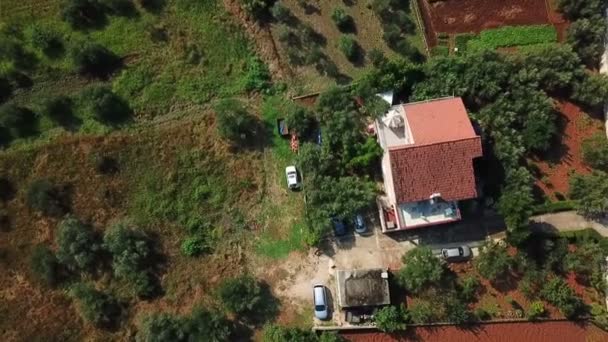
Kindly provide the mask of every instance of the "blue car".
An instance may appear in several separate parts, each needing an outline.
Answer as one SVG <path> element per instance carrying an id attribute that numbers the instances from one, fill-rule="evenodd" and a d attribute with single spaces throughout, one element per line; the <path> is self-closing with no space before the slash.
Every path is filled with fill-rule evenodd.
<path id="1" fill-rule="evenodd" d="M 367 233 L 367 228 L 363 215 L 359 214 L 357 214 L 354 220 L 354 231 L 360 235 Z"/>
<path id="2" fill-rule="evenodd" d="M 346 227 L 344 223 L 341 219 L 336 218 L 332 218 L 332 223 L 335 235 L 337 236 L 341 236 L 346 234 Z"/>

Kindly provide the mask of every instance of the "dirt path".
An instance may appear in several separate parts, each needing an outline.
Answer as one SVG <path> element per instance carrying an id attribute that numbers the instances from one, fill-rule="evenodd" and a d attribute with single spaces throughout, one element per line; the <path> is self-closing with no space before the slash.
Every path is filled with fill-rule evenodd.
<path id="1" fill-rule="evenodd" d="M 534 216 L 531 219 L 533 228 L 546 231 L 574 231 L 592 228 L 604 237 L 608 237 L 608 222 L 602 223 L 588 220 L 574 211 L 568 211 L 564 212 Z"/>
<path id="2" fill-rule="evenodd" d="M 259 24 L 251 19 L 248 14 L 243 11 L 239 4 L 238 0 L 222 0 L 227 11 L 235 17 L 240 23 L 252 40 L 255 42 L 257 53 L 268 66 L 273 78 L 282 80 L 293 77 L 292 71 L 288 65 L 281 60 L 280 56 L 268 25 Z"/>

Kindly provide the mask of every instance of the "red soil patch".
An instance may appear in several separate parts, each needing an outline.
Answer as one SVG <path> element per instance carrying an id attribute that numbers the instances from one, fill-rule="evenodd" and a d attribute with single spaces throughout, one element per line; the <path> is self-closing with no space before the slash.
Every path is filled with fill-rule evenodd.
<path id="1" fill-rule="evenodd" d="M 541 156 L 535 157 L 531 161 L 541 170 L 537 176 L 536 185 L 548 196 L 554 200 L 557 199 L 555 193 L 567 194 L 569 189 L 568 178 L 574 172 L 586 174 L 592 170 L 582 161 L 582 149 L 581 147 L 583 140 L 599 132 L 603 132 L 603 121 L 599 117 L 590 115 L 583 112 L 581 108 L 569 102 L 563 101 L 557 102 L 557 109 L 559 113 L 557 137 L 560 139 L 553 143 L 548 152 Z"/>
<path id="2" fill-rule="evenodd" d="M 431 2 L 427 0 L 417 0 L 422 14 L 428 42 L 430 46 L 436 46 L 438 33 L 446 33 L 450 34 L 472 32 L 478 33 L 482 30 L 504 26 L 517 25 L 555 24 L 558 33 L 558 37 L 562 38 L 564 19 L 549 6 L 545 0 L 447 0 Z"/>
<path id="3" fill-rule="evenodd" d="M 473 341 L 496 342 L 528 341 L 541 342 L 555 342 L 559 341 L 578 342 L 584 342 L 604 341 L 608 340 L 608 333 L 591 324 L 560 321 L 558 322 L 528 323 L 499 323 L 478 325 L 471 327 L 447 326 L 425 327 L 410 327 L 407 332 L 399 334 L 389 334 L 377 332 L 346 332 L 341 335 L 348 340 L 355 342 L 359 341 L 374 342 L 409 341 L 433 341 L 468 342 Z"/>

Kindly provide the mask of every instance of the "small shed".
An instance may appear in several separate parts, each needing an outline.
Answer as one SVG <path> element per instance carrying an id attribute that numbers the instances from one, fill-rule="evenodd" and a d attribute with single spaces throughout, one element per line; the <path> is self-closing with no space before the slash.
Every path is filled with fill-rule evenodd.
<path id="1" fill-rule="evenodd" d="M 365 269 L 363 270 L 338 270 L 336 273 L 337 295 L 340 308 L 355 308 L 385 306 L 390 304 L 390 298 L 388 272 L 386 269 Z"/>

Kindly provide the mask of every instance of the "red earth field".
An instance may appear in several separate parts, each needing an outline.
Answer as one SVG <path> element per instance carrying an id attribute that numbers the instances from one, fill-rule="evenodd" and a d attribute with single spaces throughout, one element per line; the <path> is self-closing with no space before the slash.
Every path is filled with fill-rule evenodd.
<path id="1" fill-rule="evenodd" d="M 559 113 L 557 139 L 549 149 L 549 152 L 539 157 L 534 158 L 533 162 L 540 170 L 540 174 L 537 175 L 536 185 L 548 196 L 555 200 L 556 198 L 555 193 L 567 194 L 569 189 L 568 181 L 570 174 L 575 172 L 585 174 L 590 173 L 590 168 L 582 161 L 582 152 L 581 147 L 583 140 L 603 131 L 603 122 L 601 118 L 596 115 L 591 115 L 582 111 L 581 108 L 569 102 L 559 101 L 556 107 Z"/>
<path id="2" fill-rule="evenodd" d="M 355 342 L 368 342 L 419 341 L 431 342 L 435 341 L 466 342 L 480 341 L 489 342 L 512 342 L 516 341 L 545 342 L 599 342 L 608 340 L 608 333 L 591 324 L 563 321 L 553 321 L 555 322 L 531 323 L 496 323 L 473 326 L 466 328 L 454 326 L 419 327 L 410 327 L 406 333 L 400 334 L 389 334 L 377 332 L 347 332 L 342 334 L 347 340 Z"/>
<path id="3" fill-rule="evenodd" d="M 565 22 L 561 16 L 553 10 L 549 0 L 445 0 L 439 1 L 417 0 L 423 18 L 427 39 L 430 46 L 435 46 L 437 42 L 437 33 L 444 33 L 450 34 L 472 32 L 478 33 L 482 30 L 504 26 L 515 25 L 552 24 L 556 27 L 561 38 Z"/>

